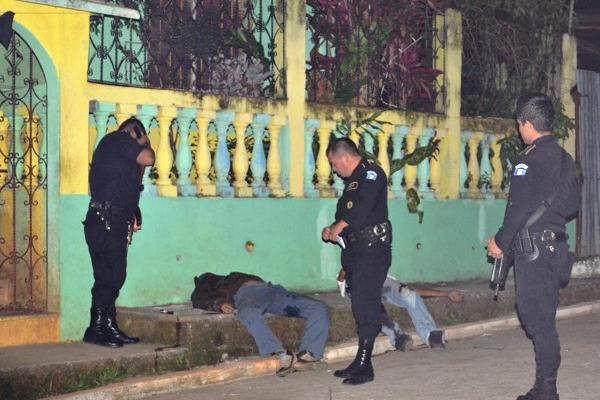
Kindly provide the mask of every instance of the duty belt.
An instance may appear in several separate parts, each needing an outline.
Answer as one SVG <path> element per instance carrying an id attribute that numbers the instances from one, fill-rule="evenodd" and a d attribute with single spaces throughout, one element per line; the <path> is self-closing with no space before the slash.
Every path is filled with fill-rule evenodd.
<path id="1" fill-rule="evenodd" d="M 515 255 L 532 254 L 539 252 L 535 245 L 536 243 L 546 247 L 552 251 L 554 250 L 554 245 L 559 242 L 566 242 L 570 236 L 564 232 L 555 232 L 551 230 L 545 230 L 541 232 L 536 232 L 530 233 L 528 229 L 523 229 L 516 236 L 514 244 Z"/>
<path id="2" fill-rule="evenodd" d="M 387 221 L 382 223 L 377 224 L 366 227 L 357 232 L 349 233 L 347 236 L 348 242 L 352 243 L 355 242 L 366 242 L 370 245 L 376 242 L 391 243 L 391 228 L 390 223 Z"/>
<path id="3" fill-rule="evenodd" d="M 125 216 L 129 218 L 129 217 L 133 218 L 133 213 L 121 207 L 113 205 L 108 201 L 100 201 L 92 199 L 89 204 L 89 208 L 95 211 L 96 214 L 104 223 L 106 230 L 111 230 L 112 219 L 113 215 Z"/>

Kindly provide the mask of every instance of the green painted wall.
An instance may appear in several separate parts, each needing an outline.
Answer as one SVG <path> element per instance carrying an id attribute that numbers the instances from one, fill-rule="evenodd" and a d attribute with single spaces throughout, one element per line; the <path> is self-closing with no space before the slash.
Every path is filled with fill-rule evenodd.
<path id="1" fill-rule="evenodd" d="M 118 301 L 118 306 L 137 306 L 187 301 L 193 289 L 193 277 L 207 271 L 225 274 L 233 270 L 249 272 L 296 290 L 335 290 L 335 277 L 339 267 L 339 248 L 319 240 L 322 227 L 331 222 L 335 207 L 335 200 L 304 199 L 248 199 L 146 198 L 140 203 L 144 214 L 144 229 L 135 236 L 129 255 L 128 277 Z M 485 239 L 494 233 L 500 223 L 505 201 L 432 201 L 424 203 L 425 215 L 423 224 L 418 224 L 416 216 L 407 213 L 404 200 L 390 201 L 390 214 L 394 230 L 392 273 L 406 281 L 432 282 L 488 277 L 489 265 L 485 263 Z M 89 200 L 88 196 L 63 196 L 61 200 L 60 231 L 61 339 L 79 339 L 88 321 L 92 270 L 81 223 Z M 244 248 L 247 239 L 255 243 L 254 251 L 250 253 Z"/>

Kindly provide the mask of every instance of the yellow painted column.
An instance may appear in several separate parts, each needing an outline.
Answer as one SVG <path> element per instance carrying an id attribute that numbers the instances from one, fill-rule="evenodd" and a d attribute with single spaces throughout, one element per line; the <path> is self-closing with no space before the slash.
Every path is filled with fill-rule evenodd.
<path id="1" fill-rule="evenodd" d="M 316 166 L 317 182 L 316 187 L 319 191 L 321 197 L 335 197 L 335 192 L 329 183 L 331 172 L 331 167 L 328 160 L 326 151 L 329 143 L 330 136 L 335 126 L 335 122 L 330 120 L 320 120 L 320 125 L 317 129 L 318 135 L 319 149 Z"/>
<path id="2" fill-rule="evenodd" d="M 170 178 L 170 174 L 173 163 L 173 154 L 170 145 L 169 131 L 172 120 L 177 116 L 177 109 L 174 107 L 161 106 L 157 118 L 159 129 L 159 141 L 158 148 L 156 152 L 156 157 L 155 164 L 158 175 L 156 182 L 157 190 L 159 196 L 168 197 L 177 197 L 177 188 L 172 182 Z"/>
<path id="3" fill-rule="evenodd" d="M 565 109 L 566 116 L 572 119 L 576 118 L 575 111 L 575 104 L 570 93 L 572 87 L 577 84 L 577 42 L 575 37 L 567 34 L 563 34 L 562 39 L 562 61 L 561 76 L 560 99 Z M 566 150 L 575 158 L 576 141 L 575 133 L 573 130 L 563 145 Z"/>
<path id="4" fill-rule="evenodd" d="M 279 152 L 279 134 L 286 121 L 286 118 L 282 116 L 274 115 L 269 123 L 268 128 L 270 141 L 269 152 L 267 160 L 267 170 L 269 178 L 268 187 L 270 190 L 270 196 L 275 197 L 285 197 L 285 191 L 282 186 L 280 178 L 281 172 L 281 160 Z"/>
<path id="5" fill-rule="evenodd" d="M 289 136 L 289 186 L 290 196 L 297 197 L 303 197 L 304 161 L 304 145 L 305 92 L 306 78 L 305 68 L 306 64 L 306 0 L 289 0 L 286 2 L 285 41 L 286 75 L 287 109 Z"/>
<path id="6" fill-rule="evenodd" d="M 480 176 L 480 169 L 479 162 L 477 158 L 478 150 L 480 142 L 483 140 L 484 136 L 483 132 L 474 132 L 471 136 L 468 141 L 469 155 L 468 170 L 469 174 L 468 193 L 468 198 L 481 198 L 482 195 L 478 187 Z"/>
<path id="7" fill-rule="evenodd" d="M 440 146 L 440 159 L 441 169 L 444 173 L 440 187 L 440 197 L 454 199 L 459 198 L 460 176 L 460 147 L 461 123 L 460 119 L 461 105 L 461 96 L 462 42 L 462 17 L 458 11 L 451 9 L 446 9 L 445 16 L 444 83 L 446 94 L 445 115 L 446 113 L 445 127 L 447 131 L 447 136 Z"/>
<path id="8" fill-rule="evenodd" d="M 441 172 L 440 157 L 438 153 L 435 157 L 430 157 L 430 186 L 433 193 L 436 199 L 439 195 L 441 179 Z M 447 135 L 446 130 L 442 128 L 438 128 L 436 134 L 436 135 L 440 140 L 439 147 L 441 147 Z"/>
<path id="9" fill-rule="evenodd" d="M 423 128 L 424 122 L 422 118 L 418 118 L 413 125 L 412 125 L 408 134 L 406 137 L 406 154 L 412 153 L 416 148 L 418 138 L 423 132 Z M 410 165 L 406 164 L 404 168 L 404 172 L 405 186 L 406 190 L 411 188 L 415 188 L 417 177 L 417 165 Z"/>
<path id="10" fill-rule="evenodd" d="M 503 178 L 503 170 L 502 163 L 500 157 L 501 145 L 498 141 L 504 136 L 496 134 L 494 140 L 490 143 L 490 148 L 493 153 L 493 155 L 490 160 L 492 168 L 491 183 L 491 190 L 496 198 L 502 197 L 503 193 L 501 186 Z"/>
<path id="11" fill-rule="evenodd" d="M 233 123 L 236 135 L 236 146 L 234 151 L 232 167 L 235 179 L 233 183 L 234 193 L 236 197 L 252 197 L 253 193 L 252 188 L 249 187 L 246 179 L 249 166 L 248 155 L 245 143 L 245 133 L 248 126 L 252 121 L 253 114 L 249 113 L 236 113 Z"/>
<path id="12" fill-rule="evenodd" d="M 88 194 L 88 178 L 89 166 L 88 135 L 82 133 L 88 132 L 89 114 L 82 108 L 87 108 L 90 98 L 88 92 L 87 75 L 89 44 L 89 13 L 78 13 L 67 10 L 61 18 L 59 25 L 59 33 L 56 45 L 56 52 L 53 57 L 59 75 L 60 85 L 60 190 L 60 194 Z M 86 40 L 73 40 L 75 31 L 77 37 Z M 44 33 L 40 36 L 54 36 L 48 33 Z"/>
<path id="13" fill-rule="evenodd" d="M 436 15 L 434 21 L 435 35 L 433 39 L 434 61 L 434 68 L 441 71 L 445 71 L 445 64 L 444 66 L 445 58 L 443 40 L 445 32 L 445 15 Z M 439 113 L 444 113 L 445 109 L 444 98 L 443 92 L 438 92 L 435 101 L 435 110 Z M 444 88 L 444 74 L 442 73 L 436 77 L 435 82 L 437 88 Z"/>
<path id="14" fill-rule="evenodd" d="M 388 152 L 388 144 L 391 133 L 395 130 L 395 126 L 391 124 L 383 124 L 381 131 L 377 134 L 378 146 L 378 154 L 377 159 L 381 167 L 384 171 L 389 180 L 390 172 L 390 162 Z"/>
<path id="15" fill-rule="evenodd" d="M 196 187 L 197 185 L 197 193 L 202 196 L 216 196 L 216 185 L 209 179 L 209 173 L 212 162 L 208 144 L 208 124 L 216 117 L 216 113 L 214 110 L 204 109 L 197 114 L 196 121 L 198 128 L 198 145 L 196 150 L 195 167 L 197 174 Z"/>
<path id="16" fill-rule="evenodd" d="M 116 111 L 114 114 L 118 124 L 122 124 L 126 120 L 131 117 L 137 114 L 137 104 L 125 103 L 117 103 L 116 107 Z"/>

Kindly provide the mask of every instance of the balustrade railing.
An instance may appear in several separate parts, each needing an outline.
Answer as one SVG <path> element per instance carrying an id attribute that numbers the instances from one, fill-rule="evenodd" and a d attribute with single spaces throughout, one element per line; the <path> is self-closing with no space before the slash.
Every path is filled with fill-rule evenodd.
<path id="1" fill-rule="evenodd" d="M 190 107 L 178 107 L 91 101 L 90 106 L 91 121 L 90 140 L 92 151 L 104 136 L 117 129 L 119 123 L 135 115 L 145 126 L 156 154 L 156 161 L 153 169 L 147 168 L 143 180 L 145 196 L 209 196 L 232 197 L 284 197 L 286 193 L 282 181 L 282 171 L 286 168 L 281 162 L 281 151 L 280 138 L 282 129 L 286 124 L 286 117 L 276 114 L 243 112 Z"/>
<path id="2" fill-rule="evenodd" d="M 506 164 L 501 161 L 501 139 L 510 134 L 518 134 L 512 126 L 512 121 L 497 119 L 485 119 L 463 118 L 463 125 L 466 129 L 461 132 L 460 165 L 460 194 L 461 198 L 485 199 L 506 197 L 509 183 L 505 180 Z"/>

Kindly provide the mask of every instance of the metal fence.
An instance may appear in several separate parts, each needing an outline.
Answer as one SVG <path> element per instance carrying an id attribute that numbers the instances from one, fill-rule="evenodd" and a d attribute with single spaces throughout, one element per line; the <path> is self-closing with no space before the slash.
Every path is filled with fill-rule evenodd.
<path id="1" fill-rule="evenodd" d="M 284 70 L 285 0 L 123 0 L 118 3 L 140 10 L 141 21 L 97 15 L 90 17 L 90 47 L 88 67 L 88 80 L 92 82 L 166 89 L 179 89 L 202 93 L 234 94 L 238 96 L 263 97 L 284 97 Z"/>
<path id="2" fill-rule="evenodd" d="M 443 104 L 443 91 L 441 75 L 443 67 L 443 33 L 440 25 L 444 17 L 435 18 L 440 12 L 431 8 L 427 1 L 417 0 L 381 0 L 371 1 L 363 0 L 333 1 L 307 0 L 307 34 L 310 38 L 307 59 L 307 91 L 309 100 L 325 103 L 343 103 L 373 107 L 407 109 L 431 112 L 436 110 L 436 103 Z"/>

